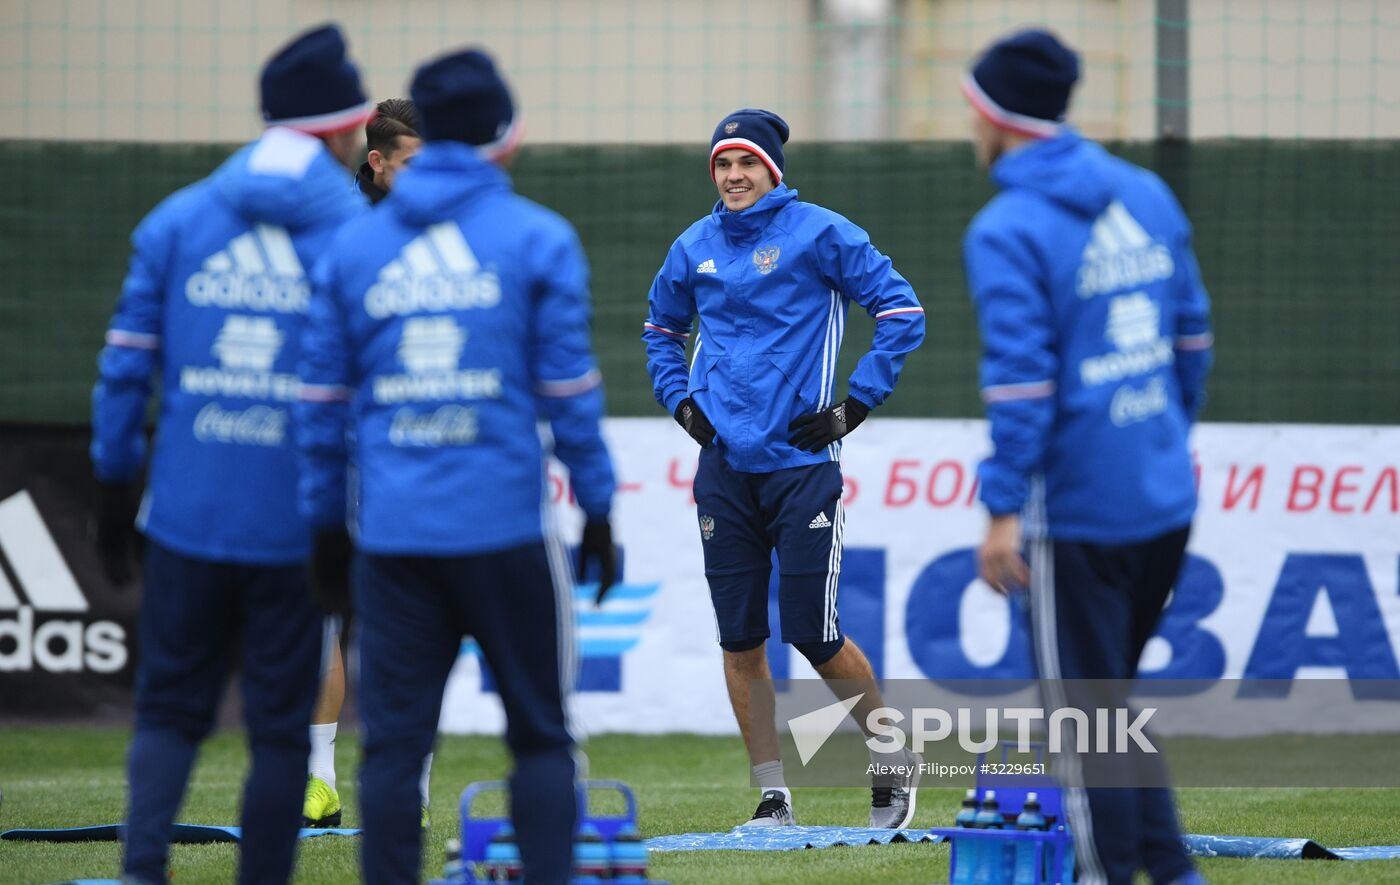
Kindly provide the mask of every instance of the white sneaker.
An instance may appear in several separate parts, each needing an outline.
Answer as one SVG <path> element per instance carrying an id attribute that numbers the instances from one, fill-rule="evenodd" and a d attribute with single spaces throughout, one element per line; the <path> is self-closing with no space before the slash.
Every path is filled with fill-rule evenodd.
<path id="1" fill-rule="evenodd" d="M 773 827 L 795 825 L 795 819 L 791 806 L 786 799 L 784 793 L 778 790 L 770 790 L 763 793 L 761 800 L 752 818 L 740 826 L 747 827 Z"/>
<path id="2" fill-rule="evenodd" d="M 922 756 L 905 750 L 901 763 L 910 766 L 910 774 L 875 775 L 872 779 L 872 797 L 869 827 L 874 828 L 884 828 L 901 829 L 910 826 L 915 814 L 917 788 L 921 778 Z"/>

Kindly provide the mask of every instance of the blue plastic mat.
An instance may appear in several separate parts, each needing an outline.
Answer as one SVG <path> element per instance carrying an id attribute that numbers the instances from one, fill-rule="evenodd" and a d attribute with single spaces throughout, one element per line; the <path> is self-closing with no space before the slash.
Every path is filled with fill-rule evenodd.
<path id="1" fill-rule="evenodd" d="M 796 826 L 769 828 L 737 827 L 727 833 L 693 833 L 655 837 L 645 841 L 650 851 L 721 850 L 768 851 L 913 842 L 936 842 L 939 838 L 919 829 L 892 830 L 854 827 Z M 1377 860 L 1400 859 L 1400 845 L 1328 848 L 1310 839 L 1188 835 L 1182 837 L 1189 853 L 1193 856 L 1286 859 Z M 121 841 L 123 824 L 51 829 L 16 829 L 0 832 L 0 839 L 55 842 Z M 242 835 L 239 827 L 175 824 L 171 842 L 182 844 L 236 843 Z M 312 838 L 330 835 L 357 836 L 362 830 L 354 828 L 301 829 L 300 838 Z M 101 883 L 109 880 L 73 880 L 78 883 Z"/>
<path id="2" fill-rule="evenodd" d="M 1310 839 L 1197 835 L 1187 835 L 1182 837 L 1189 854 L 1200 857 L 1225 857 L 1283 859 L 1339 859 L 1334 852 Z"/>
<path id="3" fill-rule="evenodd" d="M 771 851 L 830 847 L 836 845 L 859 845 L 938 841 L 938 837 L 917 829 L 895 830 L 846 827 L 795 826 L 768 828 L 737 827 L 726 833 L 695 833 L 655 837 L 647 840 L 647 849 L 658 852 L 708 850 Z M 1370 860 L 1400 859 L 1400 846 L 1367 846 L 1330 849 L 1310 839 L 1188 835 L 1183 837 L 1189 854 L 1202 857 L 1219 857 L 1297 859 Z"/>
<path id="4" fill-rule="evenodd" d="M 914 829 L 897 830 L 854 827 L 809 826 L 786 826 L 782 827 L 737 827 L 726 833 L 696 833 L 656 837 L 645 840 L 649 851 L 731 850 L 766 851 L 823 848 L 841 845 L 862 845 L 910 842 L 935 842 L 941 839 L 924 830 Z"/>
<path id="5" fill-rule="evenodd" d="M 1400 845 L 1329 848 L 1309 839 L 1288 839 L 1272 838 L 1188 835 L 1182 837 L 1190 854 L 1205 857 L 1229 857 L 1293 859 L 1357 860 L 1379 860 L 1400 859 Z"/>
<path id="6" fill-rule="evenodd" d="M 121 841 L 124 828 L 123 823 L 71 828 L 45 829 L 12 829 L 0 833 L 0 839 L 22 841 L 67 842 L 108 841 Z M 241 838 L 241 828 L 204 825 L 174 824 L 171 842 L 177 844 L 237 843 Z M 324 829 L 300 829 L 299 838 L 312 838 L 327 835 L 353 836 L 360 834 L 361 829 L 343 828 L 328 828 Z"/>

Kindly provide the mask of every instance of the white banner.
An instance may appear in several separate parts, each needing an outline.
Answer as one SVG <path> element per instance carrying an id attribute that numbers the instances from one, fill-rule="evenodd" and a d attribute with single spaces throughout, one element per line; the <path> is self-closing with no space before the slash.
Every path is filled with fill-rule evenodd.
<path id="1" fill-rule="evenodd" d="M 1399 679 L 1400 592 L 1400 428 L 1204 424 L 1194 432 L 1200 502 L 1183 576 L 1143 660 L 1143 674 L 1179 679 L 1348 677 Z M 985 513 L 976 499 L 975 466 L 989 447 L 984 422 L 874 418 L 848 440 L 843 453 L 846 523 L 840 603 L 841 629 L 861 645 L 881 678 L 1016 678 L 1030 675 L 1030 651 L 1023 620 L 975 576 L 974 550 L 985 530 Z M 587 590 L 577 600 L 583 662 L 573 711 L 582 731 L 734 733 L 703 566 L 696 510 L 689 491 L 699 449 L 671 420 L 611 418 L 605 427 L 619 480 L 613 530 L 624 557 L 623 585 L 597 610 Z M 449 683 L 441 722 L 444 731 L 497 733 L 504 727 L 501 710 L 469 642 Z M 815 675 L 800 655 L 770 639 L 769 662 L 777 678 Z M 565 538 L 578 538 L 577 511 L 563 513 Z M 557 500 L 565 485 L 556 477 L 551 484 Z"/>

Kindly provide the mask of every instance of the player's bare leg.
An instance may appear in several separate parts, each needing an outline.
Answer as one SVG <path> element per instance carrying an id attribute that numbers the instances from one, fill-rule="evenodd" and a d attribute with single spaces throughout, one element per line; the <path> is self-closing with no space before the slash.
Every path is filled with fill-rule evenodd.
<path id="1" fill-rule="evenodd" d="M 726 682 L 730 701 L 752 765 L 775 761 L 780 758 L 774 715 L 772 683 L 764 646 L 741 652 L 723 651 Z"/>
<path id="2" fill-rule="evenodd" d="M 791 795 L 784 783 L 776 729 L 773 686 L 764 645 L 756 648 L 738 652 L 723 651 L 726 683 L 732 707 L 751 762 L 753 776 L 763 792 L 757 811 L 745 826 L 774 826 L 794 823 L 791 807 Z"/>
<path id="3" fill-rule="evenodd" d="M 895 753 L 882 753 L 871 749 L 871 761 L 877 772 L 872 778 L 871 827 L 900 828 L 909 826 L 914 816 L 917 785 L 920 779 L 922 758 L 906 749 Z M 868 724 L 869 713 L 883 705 L 883 700 L 870 663 L 856 643 L 847 637 L 841 649 L 829 660 L 815 668 L 839 699 L 844 700 L 858 693 L 862 695 L 850 712 L 866 737 L 874 735 Z M 899 768 L 898 772 L 890 772 L 878 767 Z"/>
<path id="4" fill-rule="evenodd" d="M 313 724 L 334 724 L 338 722 L 344 701 L 345 693 L 345 681 L 343 660 L 338 643 L 330 649 L 326 671 L 323 677 L 321 689 L 312 718 Z"/>
<path id="5" fill-rule="evenodd" d="M 303 825 L 310 827 L 334 827 L 340 824 L 341 804 L 336 787 L 335 762 L 334 758 L 336 733 L 345 695 L 344 664 L 337 637 L 330 637 L 320 694 L 313 712 L 311 728 L 311 752 L 308 762 L 308 780 L 303 812 Z"/>
<path id="6" fill-rule="evenodd" d="M 840 650 L 830 659 L 814 668 L 840 700 L 844 700 L 856 694 L 863 695 L 851 711 L 851 715 L 867 738 L 873 734 L 867 724 L 868 713 L 884 705 L 871 665 L 863 652 L 851 638 L 846 637 Z"/>

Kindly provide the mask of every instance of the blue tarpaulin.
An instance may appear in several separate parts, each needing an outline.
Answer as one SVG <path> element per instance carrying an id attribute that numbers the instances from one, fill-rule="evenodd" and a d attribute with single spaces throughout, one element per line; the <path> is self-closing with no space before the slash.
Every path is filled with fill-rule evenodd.
<path id="1" fill-rule="evenodd" d="M 67 842 L 104 841 L 121 841 L 124 828 L 122 823 L 70 828 L 42 829 L 12 829 L 0 833 L 0 839 L 23 841 Z M 241 828 L 207 825 L 174 824 L 172 830 L 171 843 L 186 844 L 235 843 L 241 839 Z M 352 836 L 360 834 L 360 829 L 338 829 L 334 828 L 316 829 L 303 828 L 300 832 L 300 838 L 309 838 L 327 835 L 341 835 Z"/>
<path id="2" fill-rule="evenodd" d="M 895 830 L 854 827 L 809 826 L 765 828 L 737 827 L 728 832 L 683 834 L 654 837 L 646 841 L 648 849 L 656 852 L 707 850 L 771 851 L 863 845 L 939 841 L 939 837 L 918 829 Z M 1400 845 L 1329 848 L 1309 839 L 1199 835 L 1183 836 L 1188 852 L 1194 856 L 1287 859 L 1374 860 L 1400 859 Z M 120 841 L 123 824 L 106 825 L 52 829 L 13 829 L 0 833 L 0 839 L 55 842 Z M 175 824 L 171 842 L 183 844 L 237 843 L 242 833 L 239 827 Z M 300 830 L 301 838 L 331 835 L 356 836 L 362 830 L 350 828 Z M 96 882 L 104 880 L 75 880 L 81 882 Z"/>
<path id="3" fill-rule="evenodd" d="M 937 837 L 920 830 L 886 830 L 846 827 L 793 826 L 770 828 L 737 828 L 725 833 L 695 833 L 655 837 L 647 840 L 648 849 L 655 851 L 726 850 L 787 850 L 845 845 L 887 844 L 893 842 L 939 841 Z M 1328 848 L 1310 839 L 1197 835 L 1183 836 L 1189 854 L 1200 857 L 1236 857 L 1240 858 L 1366 860 L 1400 859 L 1400 845 Z"/>

